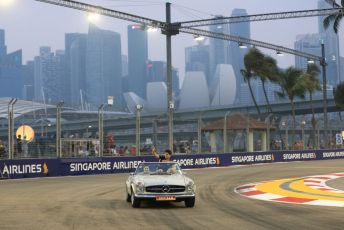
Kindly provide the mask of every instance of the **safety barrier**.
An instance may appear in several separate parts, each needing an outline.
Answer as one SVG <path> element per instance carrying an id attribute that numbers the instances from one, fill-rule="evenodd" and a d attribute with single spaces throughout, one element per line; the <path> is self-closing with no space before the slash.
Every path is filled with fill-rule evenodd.
<path id="1" fill-rule="evenodd" d="M 71 158 L 49 159 L 29 159 L 7 160 L 0 160 L 0 178 L 5 179 L 29 178 L 36 177 L 68 176 L 81 175 L 98 174 L 127 173 L 133 171 L 139 163 L 144 161 L 148 162 L 157 160 L 152 156 L 144 156 L 140 157 L 114 157 L 92 158 Z M 241 165 L 265 163 L 283 162 L 316 160 L 339 159 L 344 159 L 344 149 L 337 149 L 335 150 L 318 150 L 296 151 L 247 152 L 245 153 L 207 154 L 177 155 L 173 156 L 173 160 L 179 163 L 183 169 L 213 167 L 222 167 L 236 165 Z"/>

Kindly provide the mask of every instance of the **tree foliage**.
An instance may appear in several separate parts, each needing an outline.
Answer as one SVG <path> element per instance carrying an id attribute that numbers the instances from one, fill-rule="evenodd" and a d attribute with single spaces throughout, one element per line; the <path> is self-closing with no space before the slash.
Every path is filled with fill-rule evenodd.
<path id="1" fill-rule="evenodd" d="M 334 98 L 336 105 L 339 109 L 344 110 L 344 82 L 342 82 L 338 84 L 334 91 Z"/>
<path id="2" fill-rule="evenodd" d="M 343 9 L 338 9 L 338 11 L 325 17 L 323 23 L 325 29 L 326 29 L 332 24 L 334 25 L 332 26 L 335 33 L 337 34 L 339 30 L 340 23 L 344 15 L 344 13 Z M 334 0 L 326 0 L 326 2 L 327 2 L 333 6 L 335 8 L 343 8 L 344 6 L 344 0 L 341 0 L 341 5 L 340 5 Z"/>

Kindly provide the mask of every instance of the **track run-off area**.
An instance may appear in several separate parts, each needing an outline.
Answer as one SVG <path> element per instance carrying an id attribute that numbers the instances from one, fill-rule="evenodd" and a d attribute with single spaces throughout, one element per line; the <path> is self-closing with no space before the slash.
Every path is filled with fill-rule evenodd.
<path id="1" fill-rule="evenodd" d="M 143 202 L 142 208 L 132 208 L 130 204 L 125 201 L 125 184 L 128 174 L 114 174 L 87 176 L 79 176 L 9 180 L 0 180 L 0 229 L 154 229 L 343 229 L 344 223 L 344 207 L 340 205 L 343 200 L 344 180 L 344 160 L 325 160 L 317 161 L 265 164 L 246 166 L 190 170 L 186 171 L 189 176 L 194 179 L 197 186 L 196 204 L 194 208 L 185 208 L 184 203 L 171 203 Z M 272 198 L 279 202 L 269 202 L 253 196 Z M 325 201 L 330 201 L 325 207 Z M 307 205 L 310 201 L 314 205 Z"/>

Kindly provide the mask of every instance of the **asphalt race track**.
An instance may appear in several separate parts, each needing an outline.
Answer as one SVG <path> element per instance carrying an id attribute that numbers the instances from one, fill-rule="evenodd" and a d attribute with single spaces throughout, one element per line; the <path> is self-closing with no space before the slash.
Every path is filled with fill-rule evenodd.
<path id="1" fill-rule="evenodd" d="M 251 199 L 236 194 L 234 190 L 237 186 L 262 181 L 340 172 L 344 172 L 344 160 L 327 160 L 323 161 L 284 163 L 213 169 L 204 169 L 188 171 L 188 175 L 194 179 L 197 185 L 197 193 L 196 204 L 194 208 L 185 208 L 183 203 L 143 203 L 141 208 L 135 209 L 125 201 L 125 186 L 126 174 L 52 178 L 0 181 L 0 229 L 111 229 L 323 229 L 344 229 L 344 208 L 295 204 L 280 203 Z M 344 190 L 344 177 L 327 182 L 330 187 Z"/>

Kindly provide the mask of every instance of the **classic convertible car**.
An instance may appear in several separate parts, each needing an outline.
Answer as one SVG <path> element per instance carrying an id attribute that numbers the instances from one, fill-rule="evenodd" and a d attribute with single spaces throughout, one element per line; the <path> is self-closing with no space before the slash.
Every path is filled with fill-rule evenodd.
<path id="1" fill-rule="evenodd" d="M 142 200 L 169 201 L 175 202 L 184 201 L 186 207 L 193 207 L 195 203 L 195 191 L 196 187 L 193 180 L 186 176 L 180 168 L 177 162 L 143 162 L 138 165 L 135 172 L 130 174 L 130 175 L 126 182 L 126 200 L 131 203 L 132 207 L 139 207 Z"/>

